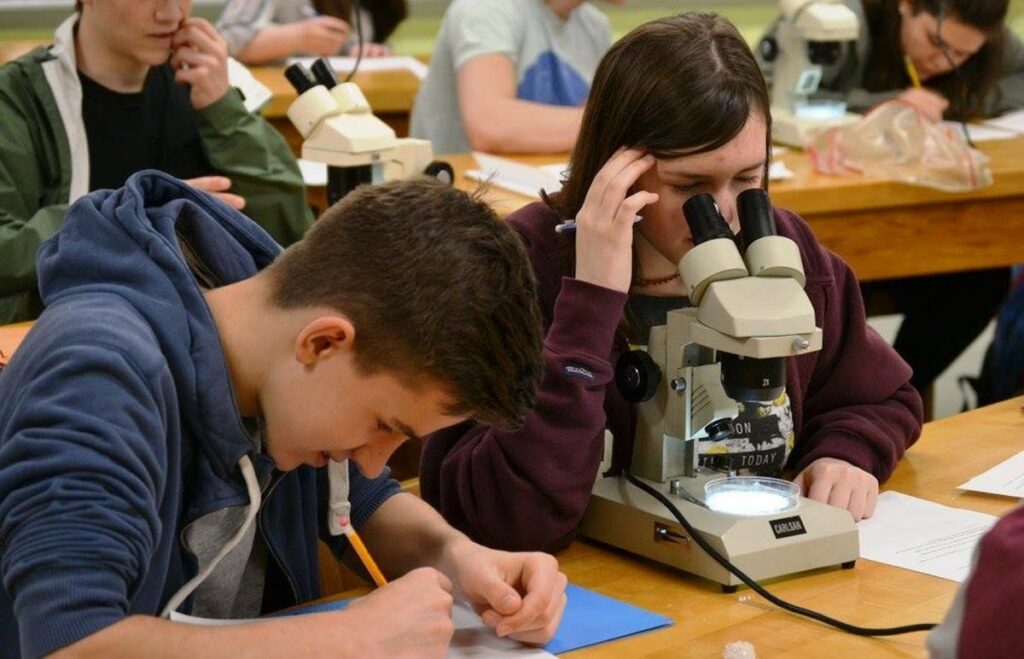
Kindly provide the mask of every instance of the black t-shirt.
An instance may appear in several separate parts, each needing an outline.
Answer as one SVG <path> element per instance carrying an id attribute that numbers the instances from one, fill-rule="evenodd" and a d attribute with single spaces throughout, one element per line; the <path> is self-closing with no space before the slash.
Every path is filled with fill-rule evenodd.
<path id="1" fill-rule="evenodd" d="M 142 169 L 158 169 L 183 179 L 212 174 L 212 170 L 202 149 L 187 86 L 175 84 L 170 65 L 150 68 L 142 91 L 137 93 L 117 93 L 106 88 L 79 72 L 83 93 L 82 111 L 88 143 L 90 166 L 90 190 L 122 187 L 129 176 Z"/>

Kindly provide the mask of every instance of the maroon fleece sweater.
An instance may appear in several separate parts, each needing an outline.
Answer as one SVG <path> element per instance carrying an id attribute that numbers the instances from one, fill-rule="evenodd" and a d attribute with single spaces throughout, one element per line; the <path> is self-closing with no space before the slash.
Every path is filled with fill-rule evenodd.
<path id="1" fill-rule="evenodd" d="M 536 405 L 528 414 L 523 428 L 512 433 L 469 422 L 432 434 L 425 443 L 420 473 L 422 496 L 454 526 L 485 545 L 506 549 L 558 551 L 570 542 L 586 508 L 603 452 L 605 427 L 612 431 L 620 458 L 627 454 L 635 429 L 635 406 L 622 399 L 613 380 L 614 362 L 627 345 L 617 330 L 628 295 L 571 278 L 564 255 L 566 247 L 553 229 L 560 218 L 544 204 L 534 203 L 508 217 L 525 242 L 538 282 L 538 295 L 547 329 L 543 353 L 545 368 Z M 794 240 L 799 246 L 817 325 L 823 329 L 823 350 L 789 359 L 787 381 L 797 442 L 786 466 L 797 471 L 820 457 L 840 458 L 869 472 L 881 481 L 887 480 L 897 461 L 919 435 L 922 422 L 922 401 L 909 382 L 911 369 L 867 324 L 856 277 L 841 259 L 819 245 L 806 223 L 790 212 L 775 210 L 779 233 Z"/>

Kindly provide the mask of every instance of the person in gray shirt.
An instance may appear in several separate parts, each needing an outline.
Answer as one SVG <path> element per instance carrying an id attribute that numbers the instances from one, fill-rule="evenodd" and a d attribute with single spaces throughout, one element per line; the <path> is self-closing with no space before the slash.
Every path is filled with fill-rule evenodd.
<path id="1" fill-rule="evenodd" d="M 584 0 L 454 0 L 444 15 L 429 70 L 415 102 L 411 122 L 411 136 L 430 140 L 436 153 L 466 152 L 472 149 L 493 152 L 566 152 L 571 148 L 578 133 L 582 111 L 596 66 L 612 42 L 609 20 L 596 8 Z M 620 5 L 626 0 L 609 0 Z"/>

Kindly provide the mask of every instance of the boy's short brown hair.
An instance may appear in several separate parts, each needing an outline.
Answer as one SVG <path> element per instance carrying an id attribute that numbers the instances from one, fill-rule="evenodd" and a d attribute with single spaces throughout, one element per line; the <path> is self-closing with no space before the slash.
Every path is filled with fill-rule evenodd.
<path id="1" fill-rule="evenodd" d="M 356 361 L 366 373 L 386 370 L 414 387 L 418 378 L 427 377 L 440 383 L 456 401 L 449 414 L 470 416 L 483 423 L 505 427 L 517 427 L 534 402 L 541 369 L 542 328 L 531 266 L 519 236 L 484 203 L 433 179 L 424 177 L 359 188 L 326 211 L 303 239 L 289 248 L 267 269 L 272 278 L 273 304 L 284 309 L 326 305 L 347 315 L 356 327 Z"/>

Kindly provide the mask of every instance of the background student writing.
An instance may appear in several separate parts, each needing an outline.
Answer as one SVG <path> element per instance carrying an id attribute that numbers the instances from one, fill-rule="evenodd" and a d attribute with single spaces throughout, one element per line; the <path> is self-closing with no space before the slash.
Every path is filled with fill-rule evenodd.
<path id="1" fill-rule="evenodd" d="M 261 64 L 279 61 L 291 56 L 306 55 L 315 56 L 356 55 L 359 47 L 356 19 L 362 31 L 362 55 L 368 57 L 388 55 L 391 51 L 386 42 L 408 13 L 405 0 L 359 0 L 360 10 L 357 20 L 354 0 L 228 0 L 216 25 L 227 41 L 230 54 L 246 64 Z"/>
<path id="2" fill-rule="evenodd" d="M 425 442 L 421 473 L 421 493 L 454 525 L 489 545 L 510 548 L 561 548 L 570 541 L 584 512 L 602 458 L 606 428 L 615 437 L 613 470 L 629 465 L 637 408 L 622 397 L 613 380 L 614 364 L 630 343 L 646 344 L 651 325 L 664 324 L 666 311 L 688 305 L 686 284 L 680 280 L 676 263 L 693 245 L 681 208 L 691 196 L 711 193 L 734 232 L 738 230 L 736 196 L 745 189 L 767 187 L 770 131 L 769 96 L 763 77 L 746 42 L 728 21 L 714 14 L 688 13 L 643 24 L 614 45 L 598 67 L 564 187 L 550 202 L 531 204 L 507 218 L 525 240 L 538 281 L 538 295 L 547 332 L 544 347 L 545 369 L 537 400 L 522 430 L 510 431 L 469 422 L 437 433 Z M 791 474 L 808 497 L 848 509 L 856 520 L 872 515 L 879 486 L 921 430 L 921 399 L 909 383 L 910 371 L 896 353 L 866 324 L 856 277 L 840 258 L 820 246 L 805 223 L 791 212 L 775 210 L 778 231 L 799 245 L 816 322 L 824 334 L 822 351 L 787 359 L 786 394 L 767 405 L 744 404 L 737 426 L 751 430 L 720 442 L 701 442 L 700 451 L 720 467 L 761 464 L 760 472 Z M 565 218 L 576 218 L 575 234 L 557 234 L 554 227 Z"/>
<path id="3" fill-rule="evenodd" d="M 1024 44 L 1005 24 L 1009 0 L 843 0 L 860 20 L 860 37 L 835 66 L 825 68 L 819 97 L 843 98 L 854 111 L 863 112 L 881 101 L 898 98 L 915 106 L 930 120 L 976 118 L 1024 108 Z M 867 284 L 863 294 L 870 303 L 878 294 L 892 298 L 905 317 L 894 342 L 895 348 L 913 369 L 912 384 L 924 394 L 938 377 L 985 328 L 1004 298 L 1009 286 L 1009 269 L 1000 268 Z M 923 86 L 918 89 L 913 82 L 904 58 L 911 60 Z M 770 79 L 772 64 L 761 62 Z"/>

